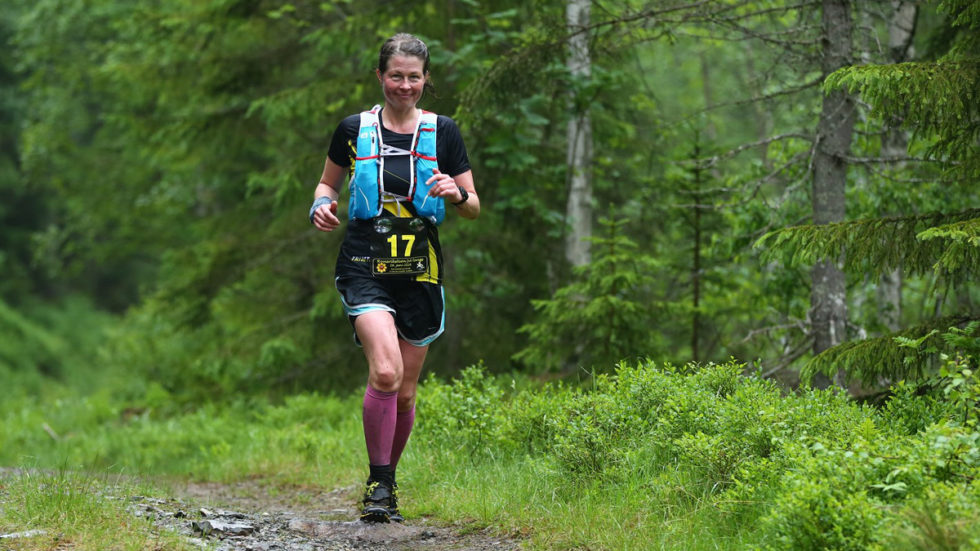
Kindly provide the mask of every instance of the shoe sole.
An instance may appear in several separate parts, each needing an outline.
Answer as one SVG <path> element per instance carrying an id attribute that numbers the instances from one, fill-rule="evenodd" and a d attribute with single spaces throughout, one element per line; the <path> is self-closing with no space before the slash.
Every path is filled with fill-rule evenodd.
<path id="1" fill-rule="evenodd" d="M 390 515 L 387 509 L 382 507 L 368 507 L 363 510 L 360 517 L 360 521 L 371 523 L 386 523 L 390 522 Z"/>

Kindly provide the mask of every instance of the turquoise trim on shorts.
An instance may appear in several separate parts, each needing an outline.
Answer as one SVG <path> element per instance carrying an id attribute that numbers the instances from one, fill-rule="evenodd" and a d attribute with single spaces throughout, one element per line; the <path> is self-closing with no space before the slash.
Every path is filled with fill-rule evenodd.
<path id="1" fill-rule="evenodd" d="M 341 295 L 341 300 L 344 311 L 346 315 L 354 317 L 373 311 L 383 311 L 391 313 L 393 315 L 395 314 L 395 310 L 387 305 L 375 303 L 371 303 L 357 306 L 358 307 L 351 307 L 344 299 Z"/>

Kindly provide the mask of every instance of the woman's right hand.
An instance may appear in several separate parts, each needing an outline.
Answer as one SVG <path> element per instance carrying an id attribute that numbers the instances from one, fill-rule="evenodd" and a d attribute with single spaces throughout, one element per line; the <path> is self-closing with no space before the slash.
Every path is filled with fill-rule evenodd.
<path id="1" fill-rule="evenodd" d="M 337 200 L 325 205 L 319 206 L 314 213 L 313 218 L 313 223 L 316 228 L 322 231 L 327 232 L 334 231 L 340 224 L 340 219 L 336 216 L 337 210 Z"/>

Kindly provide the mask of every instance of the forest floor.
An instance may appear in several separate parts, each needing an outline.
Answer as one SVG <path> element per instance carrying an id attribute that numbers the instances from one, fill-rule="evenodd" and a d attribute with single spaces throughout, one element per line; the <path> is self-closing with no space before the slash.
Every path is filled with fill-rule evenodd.
<path id="1" fill-rule="evenodd" d="M 421 549 L 437 551 L 448 550 L 469 550 L 474 551 L 519 549 L 519 542 L 480 531 L 468 530 L 464 527 L 449 527 L 432 524 L 424 519 L 408 519 L 403 523 L 368 524 L 357 520 L 359 511 L 356 507 L 361 489 L 360 485 L 337 489 L 324 494 L 300 488 L 272 488 L 254 481 L 234 484 L 192 483 L 176 488 L 174 493 L 183 497 L 169 505 L 170 512 L 183 506 L 189 517 L 201 517 L 200 508 L 208 509 L 208 504 L 235 512 L 243 518 L 233 521 L 257 527 L 256 531 L 246 536 L 226 536 L 219 549 L 238 549 L 260 551 L 282 550 L 323 551 L 366 549 L 399 551 Z M 202 537 L 201 533 L 189 519 L 177 519 L 170 513 L 171 526 L 183 531 L 190 529 L 189 537 Z M 169 522 L 166 514 L 156 522 Z"/>
<path id="2" fill-rule="evenodd" d="M 465 526 L 448 526 L 423 519 L 408 519 L 403 523 L 370 524 L 359 521 L 357 505 L 360 487 L 351 486 L 324 493 L 304 488 L 284 488 L 259 481 L 246 481 L 228 484 L 207 482 L 168 483 L 172 497 L 128 496 L 125 510 L 134 515 L 149 519 L 158 530 L 177 532 L 195 547 L 209 547 L 221 551 L 343 551 L 369 549 L 384 551 L 429 550 L 436 551 L 519 550 L 520 540 Z M 42 526 L 29 532 L 45 532 Z"/>

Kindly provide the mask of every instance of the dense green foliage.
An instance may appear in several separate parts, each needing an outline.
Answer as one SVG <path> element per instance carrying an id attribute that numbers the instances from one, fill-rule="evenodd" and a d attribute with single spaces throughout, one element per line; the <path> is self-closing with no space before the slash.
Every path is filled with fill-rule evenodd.
<path id="1" fill-rule="evenodd" d="M 823 86 L 828 91 L 842 88 L 859 93 L 871 103 L 870 121 L 891 128 L 911 131 L 910 151 L 921 151 L 928 165 L 916 172 L 942 183 L 946 189 L 930 197 L 936 201 L 897 202 L 888 210 L 897 209 L 902 215 L 882 217 L 880 212 L 873 213 L 874 217 L 824 226 L 814 225 L 786 228 L 764 236 L 760 243 L 791 256 L 793 261 L 808 263 L 820 258 L 843 258 L 851 271 L 875 278 L 895 270 L 911 275 L 932 275 L 935 283 L 930 290 L 940 305 L 951 289 L 961 300 L 935 312 L 955 318 L 924 320 L 894 336 L 921 339 L 939 326 L 979 319 L 975 305 L 975 282 L 980 266 L 980 210 L 975 208 L 980 170 L 980 99 L 977 94 L 980 77 L 980 13 L 975 2 L 955 0 L 941 3 L 940 10 L 948 15 L 950 21 L 944 51 L 933 52 L 934 59 L 895 64 L 855 66 L 842 69 L 829 76 Z M 848 376 L 872 383 L 884 376 L 893 381 L 906 377 L 922 378 L 921 365 L 903 366 L 889 359 L 897 354 L 889 339 L 876 338 L 872 346 L 851 342 L 813 358 L 806 366 L 806 371 L 832 373 L 846 365 Z M 892 181 L 897 175 L 877 172 L 871 178 Z M 957 190 L 965 190 L 967 195 L 958 195 Z"/>
<path id="2" fill-rule="evenodd" d="M 462 126 L 485 210 L 474 224 L 451 220 L 442 229 L 448 264 L 448 332 L 429 354 L 429 367 L 445 375 L 482 358 L 491 371 L 610 368 L 620 358 L 659 355 L 722 361 L 731 356 L 758 359 L 774 373 L 806 354 L 808 298 L 805 266 L 773 263 L 752 246 L 766 231 L 809 219 L 808 163 L 820 101 L 817 52 L 819 5 L 775 2 L 646 4 L 628 1 L 596 11 L 590 32 L 591 77 L 571 79 L 564 64 L 566 33 L 561 2 L 423 2 L 397 8 L 388 2 L 317 3 L 241 0 L 163 1 L 150 5 L 100 0 L 87 7 L 64 0 L 12 1 L 0 19 L 0 37 L 9 47 L 0 61 L 0 106 L 5 156 L 0 164 L 3 284 L 0 299 L 23 319 L 35 322 L 80 294 L 94 307 L 125 316 L 104 350 L 101 366 L 152 379 L 183 404 L 231 394 L 341 388 L 362 381 L 362 366 L 330 281 L 339 235 L 320 235 L 306 223 L 305 211 L 331 132 L 339 119 L 380 100 L 372 71 L 377 43 L 398 29 L 416 32 L 431 45 L 436 93 L 425 98 L 423 107 L 454 116 Z M 969 185 L 970 127 L 947 123 L 973 120 L 968 82 L 949 76 L 950 88 L 917 95 L 918 83 L 891 93 L 889 70 L 868 64 L 866 72 L 842 72 L 829 80 L 877 101 L 855 146 L 849 216 L 864 220 L 883 212 L 908 214 L 921 227 L 928 213 L 975 208 L 977 192 Z M 570 106 L 556 99 L 572 92 L 587 99 L 595 133 L 594 194 L 597 212 L 618 222 L 614 239 L 597 230 L 596 238 L 634 244 L 596 255 L 620 273 L 607 277 L 601 264 L 570 272 L 561 253 L 567 180 L 564 127 Z M 936 70 L 968 70 L 975 35 L 966 2 L 923 6 L 915 42 Z M 971 217 L 919 234 L 928 255 L 942 248 L 945 269 L 971 282 L 976 248 Z M 912 162 L 882 171 L 859 162 L 878 154 L 881 119 L 895 116 L 889 105 L 909 106 L 900 124 L 914 133 L 908 153 L 941 163 Z M 851 279 L 854 335 L 879 336 L 874 279 Z M 929 273 L 902 285 L 904 324 L 912 327 L 934 317 Z M 854 6 L 867 21 L 861 43 L 882 43 L 889 15 L 872 6 Z M 963 306 L 961 314 L 976 307 L 975 294 L 958 290 Z M 774 258 L 794 257 L 794 240 L 785 239 Z M 871 63 L 886 59 L 886 52 L 869 48 L 862 56 Z M 592 301 L 588 313 L 562 312 L 582 300 Z M 24 351 L 10 365 L 39 365 Z M 605 287 L 618 278 L 616 297 Z"/>
<path id="3" fill-rule="evenodd" d="M 357 409 L 365 369 L 333 287 L 333 263 L 341 237 L 312 230 L 305 216 L 331 134 L 340 118 L 382 101 L 373 70 L 381 40 L 398 31 L 415 32 L 431 46 L 434 89 L 421 106 L 454 117 L 462 127 L 484 211 L 474 223 L 450 218 L 440 231 L 447 258 L 447 332 L 430 350 L 417 432 L 406 456 L 407 511 L 527 534 L 539 548 L 672 548 L 923 549 L 980 546 L 980 437 L 977 432 L 980 238 L 980 115 L 978 109 L 980 10 L 975 0 L 920 2 L 907 60 L 894 64 L 887 50 L 893 3 L 853 3 L 855 63 L 822 79 L 820 2 L 593 2 L 589 78 L 569 76 L 564 1 L 292 2 L 281 0 L 121 1 L 9 0 L 0 14 L 0 381 L 0 465 L 82 468 L 227 480 L 252 476 L 331 489 L 361 478 L 364 462 Z M 815 226 L 809 193 L 822 95 L 843 90 L 859 101 L 859 117 L 847 163 L 847 218 L 839 224 Z M 562 253 L 569 177 L 565 130 L 570 113 L 588 108 L 594 129 L 593 194 L 597 216 L 590 264 L 571 270 Z M 848 324 L 843 344 L 813 357 L 809 265 L 819 258 L 840 258 L 847 271 Z M 841 371 L 882 398 L 875 406 L 858 404 L 837 391 L 795 390 L 799 378 Z M 34 520 L 2 509 L 0 526 L 31 527 Z M 0 492 L 44 501 L 58 495 L 29 493 L 28 484 Z M 68 505 L 105 517 L 96 505 L 81 499 Z"/>
<path id="4" fill-rule="evenodd" d="M 510 392 L 479 372 L 468 371 L 451 386 L 426 382 L 424 406 L 450 415 L 437 415 L 422 428 L 428 443 L 439 444 L 464 456 L 506 450 L 523 457 L 540 458 L 559 483 L 555 501 L 575 501 L 591 493 L 624 494 L 622 508 L 644 512 L 632 528 L 644 533 L 630 536 L 625 528 L 619 537 L 656 540 L 658 518 L 672 520 L 696 506 L 689 502 L 677 512 L 670 508 L 682 496 L 701 501 L 696 507 L 714 508 L 731 533 L 711 533 L 722 541 L 754 541 L 769 549 L 874 549 L 892 545 L 929 548 L 950 540 L 967 549 L 980 544 L 980 488 L 976 483 L 980 460 L 980 439 L 975 412 L 963 420 L 963 404 L 943 399 L 941 394 L 921 396 L 903 387 L 883 411 L 860 406 L 829 390 L 785 396 L 772 383 L 742 376 L 739 364 L 658 368 L 649 363 L 620 365 L 614 376 L 597 378 L 587 391 L 562 385 L 543 390 Z M 972 401 L 980 397 L 978 379 L 966 368 Z M 499 396 L 511 396 L 502 407 Z"/>
<path id="5" fill-rule="evenodd" d="M 444 375 L 481 358 L 493 371 L 610 367 L 621 358 L 660 355 L 721 361 L 730 356 L 761 358 L 767 367 L 788 366 L 806 346 L 808 301 L 803 266 L 766 264 L 751 246 L 763 232 L 810 216 L 804 182 L 820 96 L 812 47 L 820 12 L 816 5 L 644 5 L 627 2 L 598 11 L 590 35 L 592 76 L 571 80 L 564 65 L 563 3 L 449 3 L 450 16 L 430 25 L 441 6 L 419 2 L 402 10 L 384 2 L 328 4 L 217 0 L 192 4 L 171 0 L 145 5 L 101 0 L 85 7 L 62 0 L 12 3 L 1 19 L 0 36 L 11 48 L 0 61 L 5 160 L 1 169 L 3 300 L 27 320 L 43 319 L 44 302 L 57 309 L 72 295 L 86 295 L 96 308 L 126 313 L 104 356 L 105 367 L 136 371 L 188 404 L 205 397 L 313 387 L 326 390 L 361 380 L 361 363 L 332 289 L 331 268 L 339 237 L 315 233 L 303 216 L 331 131 L 340 118 L 380 100 L 371 70 L 378 41 L 396 30 L 415 30 L 432 45 L 436 94 L 424 99 L 425 107 L 457 117 L 466 137 L 485 213 L 476 223 L 449 222 L 442 228 L 448 253 L 449 333 L 431 352 L 428 365 Z M 871 121 L 894 116 L 888 105 L 910 106 L 901 123 L 915 133 L 909 154 L 948 159 L 938 168 L 920 163 L 887 172 L 853 170 L 852 218 L 887 212 L 913 213 L 904 227 L 921 232 L 927 212 L 945 212 L 947 204 L 975 205 L 968 166 L 970 128 L 946 123 L 973 118 L 969 83 L 944 72 L 953 87 L 917 95 L 919 84 L 903 84 L 891 92 L 888 69 L 870 65 L 865 72 L 842 72 L 826 85 L 852 88 L 874 99 Z M 589 102 L 594 129 L 596 210 L 617 221 L 616 237 L 596 237 L 632 246 L 594 244 L 599 262 L 576 274 L 563 261 L 565 172 L 564 127 L 568 106 L 558 98 L 571 91 Z M 938 248 L 946 270 L 969 282 L 976 262 L 974 233 L 968 215 L 924 234 L 919 257 L 885 246 L 885 256 L 847 255 L 879 270 L 898 263 L 917 273 Z M 939 6 L 954 17 L 947 23 L 925 10 L 918 42 L 938 70 L 968 70 L 974 34 L 967 11 L 955 3 Z M 874 291 L 875 281 L 852 280 L 856 333 L 883 334 L 874 322 L 876 305 L 859 297 Z M 942 188 L 939 181 L 903 192 L 902 178 L 935 179 L 959 177 L 964 185 Z M 931 296 L 931 287 L 911 278 L 902 291 L 909 305 Z M 805 237 L 776 245 L 790 256 L 799 242 L 834 251 L 839 245 Z M 868 38 L 886 32 L 887 14 L 869 10 Z M 930 319 L 933 312 L 905 309 L 908 326 Z M 875 140 L 860 140 L 856 158 L 875 155 Z M 847 227 L 844 247 L 869 241 Z M 581 316 L 568 307 L 590 300 Z M 867 51 L 867 60 L 885 59 L 884 52 Z M 775 39 L 798 31 L 798 43 Z M 966 292 L 965 311 L 977 300 Z"/>
<path id="6" fill-rule="evenodd" d="M 464 521 L 526 535 L 530 549 L 602 548 L 735 549 L 962 549 L 980 546 L 980 436 L 976 406 L 980 388 L 972 355 L 951 358 L 932 391 L 900 384 L 884 408 L 856 404 L 838 390 L 809 390 L 788 395 L 772 382 L 744 374 L 742 364 L 659 366 L 653 362 L 621 363 L 614 372 L 575 384 L 568 381 L 540 384 L 490 375 L 480 366 L 468 368 L 452 381 L 429 376 L 419 390 L 419 425 L 398 471 L 404 508 L 409 516 L 431 515 L 447 521 Z M 259 477 L 269 484 L 298 484 L 329 489 L 364 475 L 357 395 L 336 398 L 303 393 L 276 405 L 262 401 L 207 408 L 183 415 L 163 416 L 151 409 L 132 409 L 103 394 L 81 400 L 51 399 L 43 406 L 21 403 L 4 411 L 0 462 L 24 462 L 37 467 L 80 467 L 132 474 L 162 474 L 221 480 Z M 4 512 L 0 525 L 25 530 L 43 525 L 45 519 Z"/>
<path id="7" fill-rule="evenodd" d="M 623 351 L 645 351 L 648 355 L 666 347 L 649 328 L 663 312 L 663 308 L 657 308 L 652 275 L 657 266 L 653 258 L 640 253 L 636 244 L 623 234 L 624 221 L 604 220 L 603 224 L 610 235 L 594 239 L 593 262 L 578 269 L 573 282 L 557 291 L 552 299 L 532 302 L 539 316 L 535 323 L 522 326 L 520 331 L 529 333 L 529 345 L 516 355 L 516 359 L 533 368 L 545 370 L 565 367 L 562 362 L 574 362 L 583 366 L 612 366 L 623 357 Z M 573 356 L 561 348 L 568 343 L 574 343 L 576 350 Z"/>

